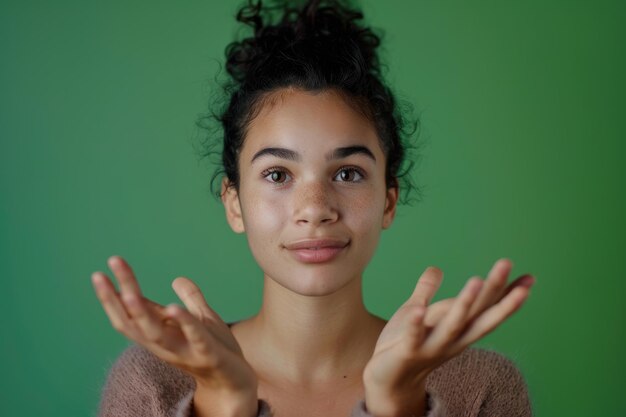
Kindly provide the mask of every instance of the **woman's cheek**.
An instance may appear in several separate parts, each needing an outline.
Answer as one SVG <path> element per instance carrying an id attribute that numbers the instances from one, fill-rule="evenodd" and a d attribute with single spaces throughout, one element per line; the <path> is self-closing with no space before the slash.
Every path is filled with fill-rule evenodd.
<path id="1" fill-rule="evenodd" d="M 246 229 L 251 246 L 255 243 L 264 247 L 279 246 L 281 242 L 277 240 L 281 238 L 280 232 L 286 217 L 285 206 L 278 198 L 254 198 L 249 200 L 246 209 Z"/>
<path id="2" fill-rule="evenodd" d="M 241 191 L 245 196 L 245 206 L 243 207 L 244 213 L 250 222 L 256 222 L 260 219 L 277 221 L 279 213 L 273 214 L 273 210 L 280 207 L 284 198 L 265 181 L 260 180 L 254 184 L 251 180 L 247 189 Z"/>
<path id="3" fill-rule="evenodd" d="M 259 199 L 252 207 L 253 212 L 252 214 L 258 223 L 257 224 L 257 230 L 263 230 L 264 232 L 277 231 L 286 219 L 285 204 L 281 204 L 281 200 L 278 198 L 265 198 L 263 199 Z"/>
<path id="4" fill-rule="evenodd" d="M 352 213 L 356 217 L 356 221 L 360 222 L 361 227 L 365 227 L 370 226 L 378 220 L 379 220 L 382 225 L 382 216 L 383 208 L 379 201 L 374 196 L 372 193 L 355 193 L 347 202 L 346 213 Z"/>
<path id="5" fill-rule="evenodd" d="M 357 197 L 351 200 L 350 206 L 346 212 L 353 214 L 345 220 L 349 224 L 351 230 L 356 234 L 361 246 L 367 247 L 366 252 L 373 252 L 378 243 L 379 238 L 382 230 L 382 221 L 384 206 L 377 201 L 370 193 Z"/>

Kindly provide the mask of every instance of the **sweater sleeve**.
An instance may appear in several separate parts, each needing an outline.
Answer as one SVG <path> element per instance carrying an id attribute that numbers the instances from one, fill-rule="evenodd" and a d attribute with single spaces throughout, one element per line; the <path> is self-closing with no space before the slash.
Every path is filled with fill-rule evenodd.
<path id="1" fill-rule="evenodd" d="M 425 417 L 444 417 L 445 415 L 441 413 L 441 406 L 439 402 L 427 391 L 426 396 L 427 405 Z M 354 407 L 351 413 L 350 417 L 376 417 L 367 411 L 365 400 L 361 399 Z"/>
<path id="2" fill-rule="evenodd" d="M 193 398 L 195 391 L 195 382 L 192 377 L 175 367 L 163 361 L 151 352 L 142 346 L 134 344 L 125 349 L 112 365 L 103 387 L 97 417 L 193 417 Z M 269 405 L 264 400 L 259 400 L 259 411 L 256 417 L 272 417 Z"/>
<path id="3" fill-rule="evenodd" d="M 513 361 L 498 352 L 477 348 L 468 348 L 459 355 L 449 360 L 436 369 L 426 378 L 427 408 L 426 417 L 453 417 L 457 416 L 476 417 L 532 417 L 532 409 L 525 380 Z M 364 399 L 360 400 L 353 409 L 350 417 L 375 417 L 368 413 Z"/>

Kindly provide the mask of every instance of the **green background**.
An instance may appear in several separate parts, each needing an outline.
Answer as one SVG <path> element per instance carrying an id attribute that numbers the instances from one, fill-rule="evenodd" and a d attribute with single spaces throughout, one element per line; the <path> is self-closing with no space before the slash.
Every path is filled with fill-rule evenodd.
<path id="1" fill-rule="evenodd" d="M 621 1 L 501 2 L 369 1 L 361 2 L 368 22 L 385 30 L 383 57 L 388 66 L 387 77 L 401 99 L 412 103 L 422 120 L 423 157 L 413 176 L 424 189 L 423 202 L 400 208 L 392 229 L 385 231 L 378 251 L 365 274 L 365 302 L 372 312 L 388 318 L 411 293 L 418 277 L 429 264 L 441 267 L 446 277 L 436 299 L 453 297 L 472 274 L 484 277 L 499 256 L 514 261 L 513 278 L 530 271 L 538 280 L 523 308 L 475 346 L 495 349 L 515 361 L 527 380 L 537 416 L 624 416 L 624 307 L 625 200 L 624 127 L 626 8 Z M 224 49 L 238 31 L 234 16 L 239 1 L 99 2 L 90 1 L 2 2 L 0 17 L 0 192 L 0 275 L 2 280 L 1 415 L 94 415 L 108 367 L 129 342 L 111 326 L 92 289 L 89 275 L 96 270 L 108 271 L 105 261 L 111 254 L 123 255 L 134 267 L 146 296 L 163 304 L 179 301 L 169 285 L 180 274 L 197 280 L 213 308 L 228 322 L 253 315 L 260 305 L 261 275 L 242 236 L 230 232 L 220 203 L 209 195 L 208 182 L 213 167 L 197 158 L 192 146 L 205 134 L 194 126 L 198 115 L 206 111 Z"/>

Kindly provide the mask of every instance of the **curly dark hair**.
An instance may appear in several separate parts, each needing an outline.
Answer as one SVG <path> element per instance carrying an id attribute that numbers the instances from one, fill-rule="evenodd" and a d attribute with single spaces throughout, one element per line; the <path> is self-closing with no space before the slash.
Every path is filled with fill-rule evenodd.
<path id="1" fill-rule="evenodd" d="M 230 43 L 226 48 L 226 68 L 229 78 L 221 84 L 223 96 L 229 99 L 217 113 L 213 112 L 199 120 L 199 126 L 213 132 L 204 139 L 200 152 L 202 157 L 221 154 L 221 162 L 213 174 L 210 184 L 211 192 L 218 198 L 222 192 L 213 188 L 215 179 L 223 175 L 227 177 L 229 186 L 239 191 L 239 153 L 251 122 L 279 89 L 294 88 L 311 92 L 334 90 L 354 109 L 371 121 L 377 132 L 386 160 L 386 187 L 399 187 L 405 198 L 399 197 L 399 204 L 411 202 L 405 197 L 415 188 L 421 201 L 422 191 L 413 184 L 409 174 L 415 164 L 407 155 L 409 150 L 418 150 L 421 146 L 411 146 L 407 140 L 420 126 L 419 119 L 415 119 L 410 130 L 406 128 L 406 120 L 399 108 L 393 93 L 383 82 L 377 50 L 381 42 L 381 36 L 375 34 L 371 28 L 360 26 L 357 21 L 364 18 L 362 12 L 343 4 L 338 0 L 310 0 L 298 7 L 290 6 L 287 1 L 277 1 L 272 5 L 263 5 L 261 0 L 250 0 L 237 11 L 236 20 L 254 29 L 252 36 Z M 215 140 L 213 133 L 218 129 L 210 129 L 211 121 L 218 121 L 223 133 L 222 140 Z M 278 22 L 272 23 L 272 16 L 277 12 L 282 14 Z M 221 143 L 221 151 L 215 150 Z M 413 107 L 406 103 L 408 110 Z"/>

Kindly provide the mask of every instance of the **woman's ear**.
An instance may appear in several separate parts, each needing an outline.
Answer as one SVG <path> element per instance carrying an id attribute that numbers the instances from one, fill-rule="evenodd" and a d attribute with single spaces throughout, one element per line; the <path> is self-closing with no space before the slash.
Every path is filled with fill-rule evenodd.
<path id="1" fill-rule="evenodd" d="M 398 195 L 398 186 L 394 186 L 387 189 L 386 196 L 386 204 L 383 216 L 383 229 L 388 229 L 391 225 L 395 216 L 396 209 L 397 205 Z"/>
<path id="2" fill-rule="evenodd" d="M 244 233 L 245 230 L 238 193 L 234 186 L 229 186 L 230 182 L 226 177 L 224 177 L 221 186 L 221 198 L 225 208 L 227 220 L 232 230 L 236 233 Z"/>

